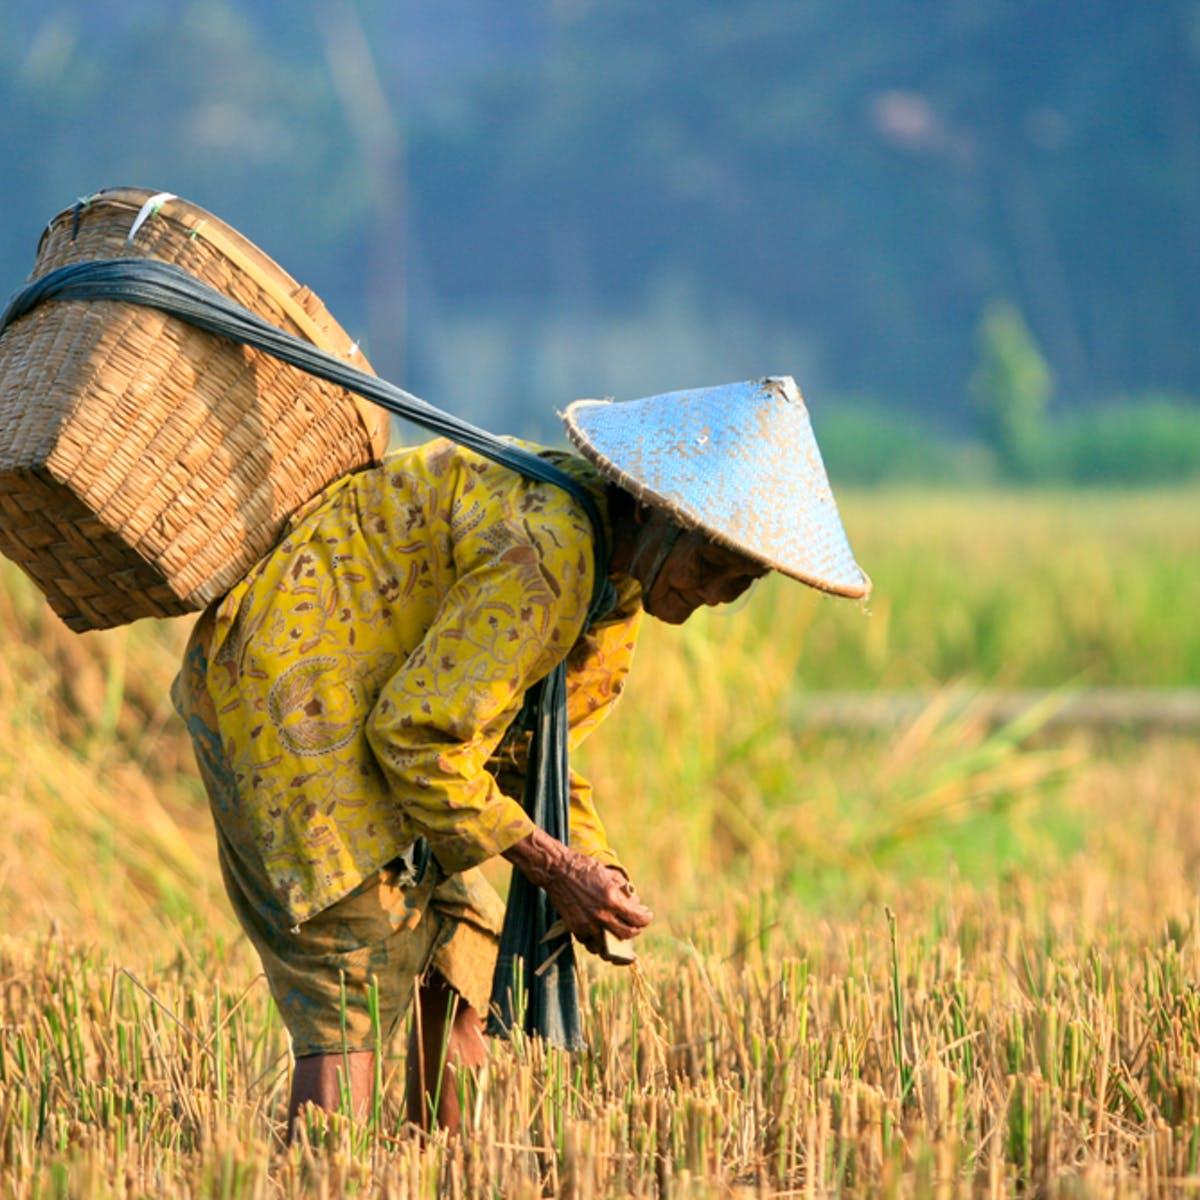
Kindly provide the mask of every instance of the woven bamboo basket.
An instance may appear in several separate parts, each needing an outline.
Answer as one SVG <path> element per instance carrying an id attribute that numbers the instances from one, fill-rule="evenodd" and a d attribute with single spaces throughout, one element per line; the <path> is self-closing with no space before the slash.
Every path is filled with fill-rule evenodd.
<path id="1" fill-rule="evenodd" d="M 276 541 L 290 513 L 336 478 L 377 461 L 386 448 L 388 423 L 383 409 L 258 351 L 226 341 L 151 308 L 116 301 L 46 301 L 0 334 L 0 550 L 32 576 L 64 623 L 77 632 L 114 626 L 145 616 L 170 616 L 200 609 L 227 591 Z M 128 256 L 156 258 L 177 265 L 279 327 L 370 372 L 363 357 L 318 298 L 231 227 L 192 203 L 129 187 L 103 191 L 52 219 L 42 237 L 30 280 L 70 262 Z"/>

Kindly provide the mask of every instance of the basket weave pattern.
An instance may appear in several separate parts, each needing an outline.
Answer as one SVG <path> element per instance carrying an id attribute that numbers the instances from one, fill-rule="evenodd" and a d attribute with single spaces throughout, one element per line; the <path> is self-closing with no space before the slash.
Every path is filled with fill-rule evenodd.
<path id="1" fill-rule="evenodd" d="M 119 301 L 49 301 L 35 308 L 0 335 L 0 549 L 31 576 L 69 627 L 79 631 L 197 610 L 229 589 L 272 545 L 290 513 L 338 476 L 376 461 L 386 439 L 383 422 L 373 427 L 354 396 L 258 351 L 231 343 L 152 309 Z M 44 233 L 31 279 L 71 262 L 128 256 L 153 257 L 177 265 L 283 329 L 349 358 L 352 344 L 315 296 L 239 235 L 197 207 L 175 199 L 143 224 L 131 245 L 125 240 L 148 191 L 125 189 L 99 194 L 80 213 L 60 212 Z M 360 355 L 353 365 L 370 370 Z"/>

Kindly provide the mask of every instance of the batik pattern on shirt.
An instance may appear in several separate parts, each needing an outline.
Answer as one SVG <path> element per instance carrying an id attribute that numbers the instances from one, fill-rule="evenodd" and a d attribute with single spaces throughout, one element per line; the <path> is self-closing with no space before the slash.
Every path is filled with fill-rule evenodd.
<path id="1" fill-rule="evenodd" d="M 462 871 L 504 850 L 529 833 L 533 825 L 518 803 L 523 739 L 509 739 L 501 762 L 494 755 L 528 688 L 567 657 L 570 739 L 574 745 L 610 711 L 628 672 L 641 611 L 637 583 L 620 577 L 615 612 L 583 634 L 594 579 L 593 534 L 586 512 L 562 488 L 528 479 L 444 440 L 392 454 L 381 466 L 341 479 L 297 514 L 285 538 L 195 627 L 209 664 L 203 684 L 212 697 L 228 777 L 213 799 L 214 817 L 242 853 L 257 856 L 283 910 L 295 923 L 335 902 L 423 835 L 446 872 Z M 572 843 L 603 861 L 615 863 L 585 780 L 571 776 Z M 592 489 L 603 509 L 603 481 L 582 459 L 545 452 Z"/>

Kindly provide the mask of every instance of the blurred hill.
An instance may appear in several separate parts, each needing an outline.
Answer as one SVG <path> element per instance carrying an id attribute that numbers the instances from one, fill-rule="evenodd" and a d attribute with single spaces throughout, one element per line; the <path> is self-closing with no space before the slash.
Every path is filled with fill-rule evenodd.
<path id="1" fill-rule="evenodd" d="M 988 304 L 1002 298 L 1023 315 L 1055 373 L 1058 407 L 1067 411 L 1142 392 L 1200 395 L 1200 348 L 1192 325 L 1200 297 L 1200 7 L 1193 0 L 1048 6 L 1027 0 L 964 0 L 951 4 L 694 0 L 406 4 L 200 0 L 167 7 L 134 0 L 8 0 L 0 9 L 0 144 L 4 145 L 0 261 L 5 290 L 25 277 L 42 222 L 77 196 L 119 182 L 173 190 L 213 209 L 258 241 L 365 337 L 378 369 L 419 392 L 501 429 L 547 434 L 553 408 L 580 394 L 631 395 L 770 372 L 794 372 L 816 406 L 850 392 L 953 432 L 968 428 L 976 330 Z"/>

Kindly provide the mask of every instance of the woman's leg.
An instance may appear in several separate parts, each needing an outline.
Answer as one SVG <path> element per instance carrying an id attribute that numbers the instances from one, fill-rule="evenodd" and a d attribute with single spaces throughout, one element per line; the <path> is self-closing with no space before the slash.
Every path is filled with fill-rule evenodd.
<path id="1" fill-rule="evenodd" d="M 294 1122 L 301 1105 L 308 1102 L 331 1113 L 341 1109 L 342 1079 L 348 1059 L 350 1080 L 351 1110 L 356 1118 L 364 1117 L 369 1110 L 374 1080 L 374 1055 L 372 1051 L 352 1051 L 345 1055 L 339 1053 L 307 1055 L 296 1059 L 288 1111 L 288 1140 L 292 1138 Z"/>
<path id="2" fill-rule="evenodd" d="M 423 1129 L 430 1129 L 430 1117 L 436 1104 L 436 1125 L 456 1134 L 461 1121 L 455 1075 L 456 1069 L 480 1067 L 487 1058 L 481 1016 L 435 971 L 419 983 L 409 1040 L 406 1079 L 406 1116 Z M 345 1055 L 338 1053 L 307 1055 L 296 1060 L 288 1111 L 288 1140 L 301 1105 L 309 1103 L 330 1112 L 340 1111 L 342 1104 L 342 1077 L 349 1062 L 351 1109 L 357 1119 L 369 1112 L 374 1081 L 374 1055 L 372 1051 L 352 1051 Z"/>
<path id="3" fill-rule="evenodd" d="M 436 1125 L 454 1134 L 458 1131 L 461 1119 L 455 1070 L 480 1067 L 487 1058 L 481 1016 L 446 981 L 440 973 L 433 971 L 419 983 L 408 1047 L 406 1082 L 406 1113 L 409 1121 L 429 1130 L 436 1103 Z"/>

